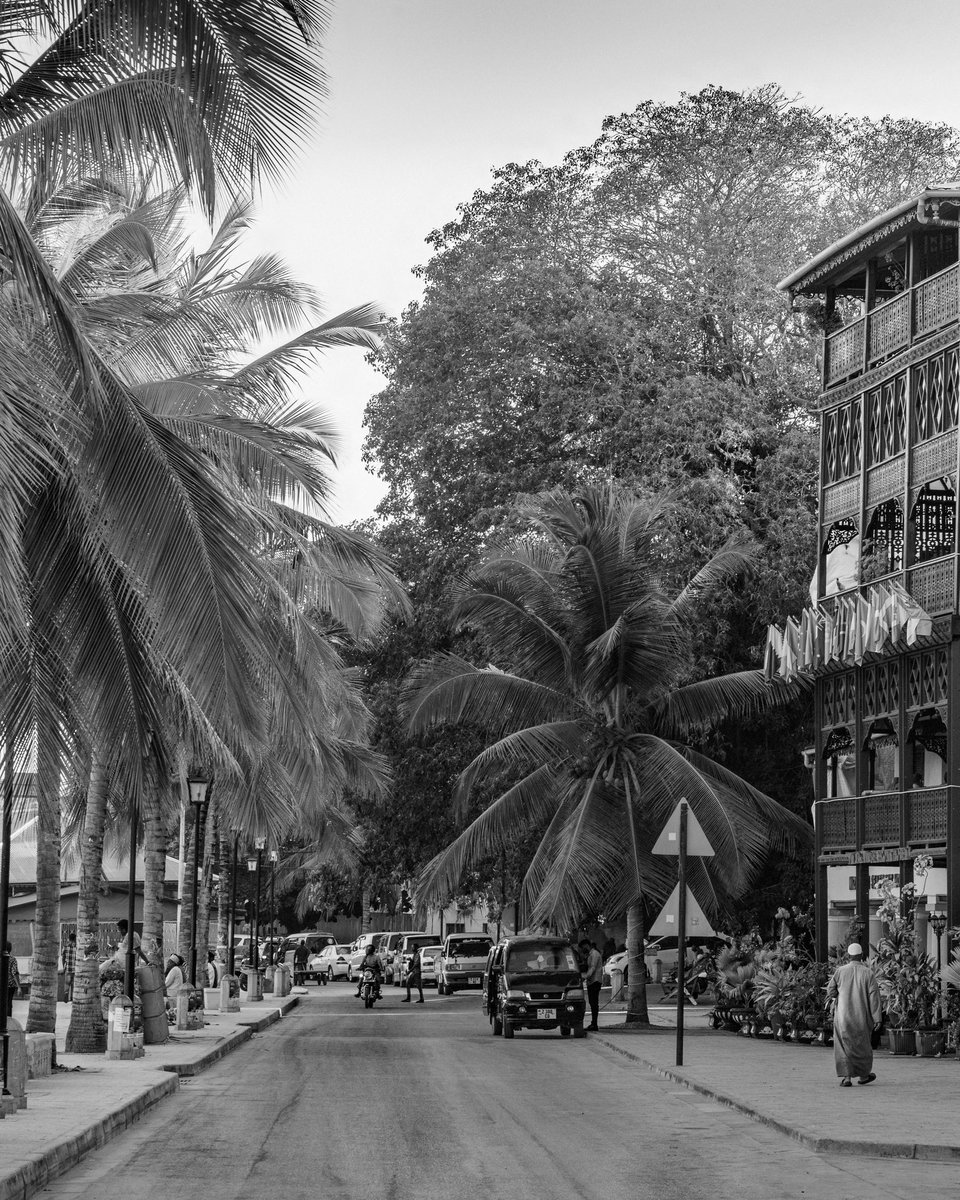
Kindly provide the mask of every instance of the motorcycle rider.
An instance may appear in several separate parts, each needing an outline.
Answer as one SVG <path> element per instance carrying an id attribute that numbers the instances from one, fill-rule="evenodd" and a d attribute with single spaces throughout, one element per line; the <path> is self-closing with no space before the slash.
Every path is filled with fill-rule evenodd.
<path id="1" fill-rule="evenodd" d="M 359 966 L 359 977 L 356 997 L 360 997 L 362 993 L 364 971 L 369 970 L 374 971 L 376 991 L 379 996 L 382 979 L 382 963 L 372 943 L 367 946 L 364 957 Z"/>

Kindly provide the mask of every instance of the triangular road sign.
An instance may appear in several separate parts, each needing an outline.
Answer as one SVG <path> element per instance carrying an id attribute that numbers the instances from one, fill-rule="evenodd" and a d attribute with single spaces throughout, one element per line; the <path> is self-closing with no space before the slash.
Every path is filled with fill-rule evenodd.
<path id="1" fill-rule="evenodd" d="M 715 932 L 688 886 L 686 892 L 686 938 L 692 940 L 715 936 Z M 648 932 L 648 936 L 679 935 L 679 884 L 678 884 Z"/>
<path id="2" fill-rule="evenodd" d="M 715 853 L 688 802 L 687 804 L 687 855 L 703 857 L 711 857 Z M 653 854 L 678 856 L 680 837 L 680 809 L 681 801 L 677 805 L 667 824 L 662 831 L 652 850 Z"/>

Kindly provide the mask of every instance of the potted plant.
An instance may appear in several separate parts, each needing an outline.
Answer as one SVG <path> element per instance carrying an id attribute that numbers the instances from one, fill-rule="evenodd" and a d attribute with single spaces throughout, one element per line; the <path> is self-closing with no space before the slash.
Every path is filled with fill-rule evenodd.
<path id="1" fill-rule="evenodd" d="M 936 1011 L 938 996 L 938 983 L 935 965 L 930 956 L 916 951 L 911 901 L 914 885 L 907 884 L 901 891 L 906 904 L 906 914 L 900 912 L 900 899 L 894 895 L 892 887 L 884 885 L 884 899 L 878 911 L 886 931 L 879 942 L 873 964 L 887 1019 L 892 1054 L 908 1055 L 917 1053 L 917 1031 L 934 1036 L 923 1038 L 923 1053 L 931 1055 L 942 1051 L 942 1031 L 936 1027 Z"/>

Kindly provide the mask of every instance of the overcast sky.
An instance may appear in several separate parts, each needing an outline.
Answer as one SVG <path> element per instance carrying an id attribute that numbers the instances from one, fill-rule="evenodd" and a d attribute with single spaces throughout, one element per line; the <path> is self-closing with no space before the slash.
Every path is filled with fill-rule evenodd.
<path id="1" fill-rule="evenodd" d="M 917 118 L 960 124 L 956 62 L 958 6 L 945 0 L 927 0 L 923 5 L 881 0 L 690 0 L 680 5 L 633 0 L 338 0 L 324 54 L 331 95 L 317 122 L 317 136 L 283 195 L 264 198 L 256 244 L 282 253 L 302 278 L 322 290 L 329 315 L 370 300 L 393 316 L 419 294 L 411 269 L 427 258 L 426 234 L 455 215 L 456 206 L 489 183 L 493 167 L 533 158 L 553 164 L 569 149 L 594 141 L 606 115 L 629 111 L 646 99 L 670 102 L 710 84 L 740 90 L 770 82 L 828 112 Z M 369 515 L 384 489 L 360 464 L 363 406 L 383 383 L 356 350 L 331 353 L 311 386 L 343 432 L 335 516 L 344 521 Z"/>

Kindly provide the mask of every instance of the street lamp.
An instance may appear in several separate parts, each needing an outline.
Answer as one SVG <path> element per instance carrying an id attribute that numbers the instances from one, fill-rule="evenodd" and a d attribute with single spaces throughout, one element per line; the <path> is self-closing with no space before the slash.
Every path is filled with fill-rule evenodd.
<path id="1" fill-rule="evenodd" d="M 271 959 L 276 966 L 275 926 L 275 878 L 276 866 L 279 857 L 277 849 L 271 849 L 268 853 L 269 861 L 271 865 L 271 884 L 270 903 Z"/>
<path id="2" fill-rule="evenodd" d="M 235 976 L 235 921 L 238 855 L 239 830 L 234 829 L 230 901 L 228 924 L 228 940 L 227 971 L 230 976 Z"/>
<path id="3" fill-rule="evenodd" d="M 206 777 L 198 775 L 188 778 L 189 800 L 194 810 L 194 851 L 191 947 L 191 985 L 197 987 L 197 931 L 198 909 L 198 882 L 200 849 L 201 816 L 206 800 L 210 781 Z"/>
<path id="4" fill-rule="evenodd" d="M 937 960 L 937 983 L 938 1001 L 937 1006 L 938 1026 L 942 1018 L 942 1011 L 941 1007 L 943 986 L 941 979 L 941 940 L 947 925 L 947 914 L 938 910 L 935 910 L 928 915 L 928 920 L 936 938 Z"/>
<path id="5" fill-rule="evenodd" d="M 254 972 L 259 972 L 259 955 L 260 909 L 261 874 L 263 852 L 265 845 L 265 838 L 260 837 L 255 840 L 256 850 L 256 856 L 251 855 L 247 857 L 248 871 L 256 873 L 255 886 L 254 917 L 254 924 L 251 955 L 251 967 Z"/>

